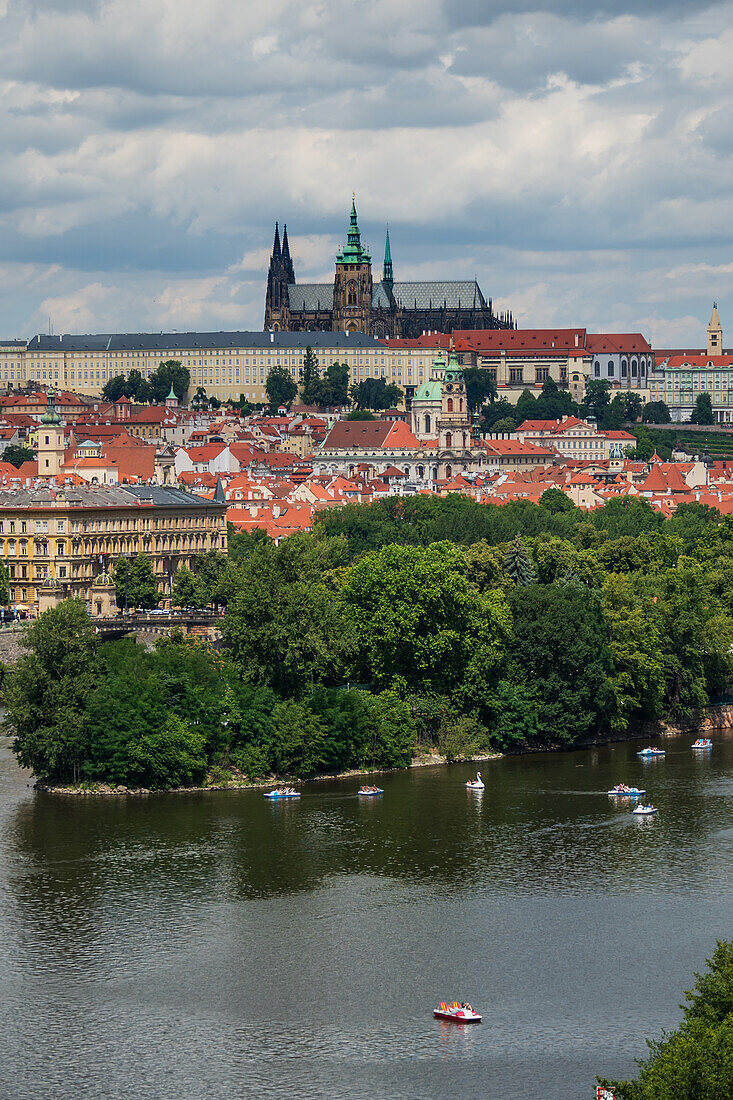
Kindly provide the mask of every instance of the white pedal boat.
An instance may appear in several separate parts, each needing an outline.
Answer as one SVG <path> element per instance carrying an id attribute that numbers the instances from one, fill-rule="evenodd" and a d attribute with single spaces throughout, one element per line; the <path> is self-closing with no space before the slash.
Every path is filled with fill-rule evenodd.
<path id="1" fill-rule="evenodd" d="M 658 814 L 658 809 L 651 805 L 638 805 L 630 812 L 634 815 L 641 816 L 650 816 Z"/>
<path id="2" fill-rule="evenodd" d="M 648 747 L 638 752 L 637 751 L 637 756 L 648 758 L 649 757 L 657 757 L 666 755 L 665 750 L 649 747 Z"/>
<path id="3" fill-rule="evenodd" d="M 470 780 L 466 782 L 466 788 L 472 790 L 485 790 L 485 785 L 482 780 L 480 772 L 477 772 L 477 776 L 475 780 Z"/>
<path id="4" fill-rule="evenodd" d="M 302 793 L 292 788 L 286 788 L 284 789 L 276 789 L 265 793 L 263 797 L 273 800 L 300 798 Z"/>
<path id="5" fill-rule="evenodd" d="M 372 797 L 384 793 L 383 789 L 375 787 L 362 787 L 357 792 L 360 797 Z"/>
<path id="6" fill-rule="evenodd" d="M 479 1023 L 482 1019 L 481 1015 L 475 1012 L 469 1004 L 465 1003 L 452 1002 L 450 1005 L 445 1002 L 441 1002 L 440 1006 L 434 1010 L 434 1017 L 442 1020 L 446 1020 L 460 1024 L 475 1023 Z"/>
<path id="7" fill-rule="evenodd" d="M 699 738 L 692 744 L 691 748 L 694 750 L 704 750 L 712 748 L 712 740 L 708 738 Z"/>
<path id="8" fill-rule="evenodd" d="M 626 787 L 623 785 L 619 785 L 606 793 L 610 796 L 625 797 L 638 797 L 642 796 L 646 793 L 644 789 L 639 789 L 635 787 Z"/>

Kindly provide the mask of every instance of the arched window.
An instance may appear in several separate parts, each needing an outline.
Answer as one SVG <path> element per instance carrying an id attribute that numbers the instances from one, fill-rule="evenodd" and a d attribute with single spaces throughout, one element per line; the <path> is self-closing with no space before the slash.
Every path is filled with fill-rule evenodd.
<path id="1" fill-rule="evenodd" d="M 459 399 L 459 411 L 463 411 L 463 398 Z"/>
<path id="2" fill-rule="evenodd" d="M 429 414 L 425 414 L 425 432 L 428 433 L 431 431 L 431 418 Z"/>
<path id="3" fill-rule="evenodd" d="M 445 444 L 448 448 L 452 447 L 452 433 L 447 432 L 445 438 Z"/>
<path id="4" fill-rule="evenodd" d="M 646 373 L 646 362 L 643 358 L 640 362 L 640 373 L 641 377 L 645 377 Z"/>
<path id="5" fill-rule="evenodd" d="M 594 366 L 594 373 L 595 377 L 599 378 L 600 376 L 600 363 L 599 361 L 595 361 Z"/>
<path id="6" fill-rule="evenodd" d="M 631 363 L 631 377 L 633 378 L 637 377 L 637 360 L 632 358 Z"/>
<path id="7" fill-rule="evenodd" d="M 452 468 L 449 464 L 447 467 L 446 465 L 446 478 L 449 478 L 448 479 L 452 477 Z"/>
<path id="8" fill-rule="evenodd" d="M 420 465 L 417 468 L 417 474 L 420 479 L 424 478 L 425 474 L 425 470 L 424 466 Z"/>
<path id="9" fill-rule="evenodd" d="M 452 413 L 453 411 L 453 399 L 448 397 L 447 402 L 447 412 Z"/>
<path id="10" fill-rule="evenodd" d="M 624 358 L 621 362 L 621 377 L 626 379 L 628 372 L 627 362 Z"/>
<path id="11" fill-rule="evenodd" d="M 347 286 L 347 306 L 353 306 L 357 304 L 356 284 L 354 282 L 350 282 Z"/>
<path id="12" fill-rule="evenodd" d="M 607 377 L 612 379 L 615 375 L 615 370 L 614 363 L 609 360 L 607 370 Z"/>
<path id="13" fill-rule="evenodd" d="M 464 431 L 462 435 L 463 443 L 463 448 L 467 447 L 467 437 L 465 432 Z"/>

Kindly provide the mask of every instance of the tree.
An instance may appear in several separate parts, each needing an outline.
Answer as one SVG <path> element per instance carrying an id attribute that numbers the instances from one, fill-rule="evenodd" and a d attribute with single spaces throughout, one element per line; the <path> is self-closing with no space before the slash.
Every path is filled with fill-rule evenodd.
<path id="1" fill-rule="evenodd" d="M 410 691 L 443 693 L 455 689 L 464 679 L 484 679 L 502 654 L 511 623 L 503 592 L 493 591 L 481 594 L 466 577 L 466 562 L 459 548 L 445 541 L 424 548 L 391 545 L 365 555 L 349 570 L 339 597 L 344 616 L 355 632 L 357 643 L 352 669 L 354 678 L 384 689 L 401 683 Z"/>
<path id="2" fill-rule="evenodd" d="M 642 423 L 667 424 L 671 422 L 671 416 L 668 406 L 662 401 L 648 402 L 643 408 Z"/>
<path id="3" fill-rule="evenodd" d="M 577 585 L 535 585 L 514 587 L 509 596 L 514 619 L 514 627 L 506 679 L 522 688 L 524 700 L 531 703 L 538 736 L 550 743 L 569 744 L 589 735 L 604 724 L 609 694 L 608 677 L 613 667 L 607 632 L 599 602 L 591 592 Z M 534 711 L 534 700 L 538 701 L 540 707 Z"/>
<path id="4" fill-rule="evenodd" d="M 579 409 L 567 390 L 561 390 L 553 379 L 548 377 L 543 384 L 540 396 L 537 400 L 533 415 L 537 419 L 560 419 L 564 416 L 578 413 Z"/>
<path id="5" fill-rule="evenodd" d="M 304 355 L 300 374 L 301 396 L 302 402 L 307 405 L 316 403 L 315 387 L 320 380 L 320 373 L 318 364 L 318 360 L 313 351 L 311 346 L 307 346 Z"/>
<path id="6" fill-rule="evenodd" d="M 276 366 L 270 370 L 267 377 L 265 389 L 271 413 L 276 413 L 279 407 L 289 408 L 297 394 L 298 388 L 288 369 L 281 366 Z"/>
<path id="7" fill-rule="evenodd" d="M 519 588 L 533 583 L 537 579 L 533 563 L 519 535 L 518 534 L 507 550 L 504 561 L 504 570 L 507 575 Z"/>
<path id="8" fill-rule="evenodd" d="M 553 514 L 572 512 L 575 508 L 573 501 L 562 490 L 552 487 L 543 492 L 539 501 L 540 506 L 545 508 Z"/>
<path id="9" fill-rule="evenodd" d="M 152 399 L 159 404 L 165 401 L 172 389 L 179 401 L 183 402 L 190 383 L 190 371 L 178 360 L 168 360 L 161 363 L 149 380 L 149 384 L 152 390 Z"/>
<path id="10" fill-rule="evenodd" d="M 191 407 L 197 409 L 202 409 L 208 406 L 208 399 L 205 388 L 199 385 L 191 401 Z"/>
<path id="11" fill-rule="evenodd" d="M 693 989 L 685 994 L 688 1004 L 682 1006 L 684 1017 L 680 1026 L 657 1041 L 648 1041 L 650 1054 L 647 1060 L 639 1063 L 641 1071 L 636 1081 L 613 1081 L 597 1078 L 600 1084 L 612 1090 L 619 1100 L 718 1100 L 733 1095 L 733 942 L 718 941 L 712 958 L 707 960 L 708 972 L 695 976 L 697 980 Z"/>
<path id="12" fill-rule="evenodd" d="M 516 412 L 516 408 L 507 399 L 503 398 L 481 408 L 482 410 L 482 429 L 487 432 L 497 430 L 501 431 L 506 430 L 514 430 L 519 422 Z M 500 428 L 493 428 L 498 421 L 511 421 L 512 425 L 512 429 Z"/>
<path id="13" fill-rule="evenodd" d="M 149 557 L 141 552 L 134 559 L 119 558 L 114 565 L 113 576 L 116 589 L 116 599 L 118 607 L 134 607 L 149 608 L 156 607 L 159 600 L 156 578 Z"/>
<path id="14" fill-rule="evenodd" d="M 9 600 L 9 574 L 4 562 L 0 561 L 0 604 L 7 604 Z M 0 677 L 0 688 L 3 682 Z"/>
<path id="15" fill-rule="evenodd" d="M 361 409 L 369 409 L 377 411 L 395 406 L 402 398 L 403 392 L 400 388 L 392 384 L 388 385 L 384 379 L 368 378 L 362 382 L 352 385 L 349 391 L 352 401 Z"/>
<path id="16" fill-rule="evenodd" d="M 344 406 L 348 404 L 349 366 L 345 363 L 334 362 L 327 367 L 325 380 L 330 388 L 328 405 L 333 406 Z"/>
<path id="17" fill-rule="evenodd" d="M 696 399 L 694 408 L 690 417 L 690 423 L 701 425 L 711 425 L 715 423 L 715 419 L 712 406 L 712 400 L 709 393 L 700 393 Z"/>
<path id="18" fill-rule="evenodd" d="M 353 633 L 334 594 L 329 578 L 332 569 L 345 564 L 345 546 L 342 540 L 330 539 L 317 540 L 310 536 L 295 534 L 277 547 L 267 542 L 257 542 L 238 566 L 237 583 L 230 595 L 227 612 L 222 628 L 234 662 L 248 683 L 268 686 L 284 696 L 297 697 L 303 695 L 311 683 L 338 684 L 341 666 L 352 648 Z"/>
<path id="19" fill-rule="evenodd" d="M 36 460 L 36 451 L 28 447 L 12 444 L 5 448 L 2 454 L 2 461 L 10 463 L 18 469 L 24 463 Z"/>
<path id="20" fill-rule="evenodd" d="M 496 398 L 497 392 L 496 380 L 488 369 L 477 367 L 470 367 L 463 370 L 466 392 L 466 398 L 469 411 L 474 411 L 480 408 L 487 398 L 492 402 Z"/>
<path id="21" fill-rule="evenodd" d="M 373 421 L 377 419 L 376 415 L 371 410 L 354 409 L 348 413 L 345 419 L 349 421 Z"/>
<path id="22" fill-rule="evenodd" d="M 516 429 L 517 425 L 514 419 L 508 417 L 499 420 L 492 424 L 491 429 L 490 428 L 492 434 L 506 434 L 513 433 Z"/>
<path id="23" fill-rule="evenodd" d="M 169 714 L 164 724 L 147 729 L 140 738 L 130 742 L 128 749 L 128 763 L 126 779 L 130 783 L 153 790 L 189 786 L 203 780 L 207 767 L 204 737 L 197 731 L 193 731 L 186 720 L 175 714 Z"/>
<path id="24" fill-rule="evenodd" d="M 85 725 L 85 704 L 95 682 L 95 644 L 89 615 L 81 601 L 74 599 L 65 601 L 43 613 L 27 631 L 23 644 L 30 652 L 20 658 L 4 687 L 5 729 L 14 735 L 13 750 L 20 764 L 32 769 L 37 778 L 48 781 L 79 781 L 88 743 Z"/>
<path id="25" fill-rule="evenodd" d="M 599 428 L 605 428 L 610 406 L 610 394 L 611 386 L 609 380 L 593 379 L 587 381 L 583 403 L 583 408 L 586 416 L 595 417 Z"/>
<path id="26" fill-rule="evenodd" d="M 173 577 L 171 602 L 174 606 L 183 607 L 197 607 L 201 606 L 200 592 L 195 576 L 186 566 L 177 570 Z"/>
<path id="27" fill-rule="evenodd" d="M 537 400 L 533 395 L 529 389 L 525 389 L 519 397 L 514 414 L 516 419 L 519 424 L 528 419 L 533 419 L 537 417 Z"/>
<path id="28" fill-rule="evenodd" d="M 118 374 L 108 380 L 105 384 L 102 390 L 102 397 L 109 402 L 117 402 L 121 396 L 126 395 L 126 379 L 124 374 Z"/>

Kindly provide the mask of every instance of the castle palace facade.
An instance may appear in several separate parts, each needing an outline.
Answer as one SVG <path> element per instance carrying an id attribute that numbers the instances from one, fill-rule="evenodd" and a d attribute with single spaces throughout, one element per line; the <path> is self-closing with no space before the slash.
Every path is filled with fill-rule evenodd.
<path id="1" fill-rule="evenodd" d="M 449 333 L 459 329 L 514 329 L 511 314 L 494 314 L 491 300 L 486 300 L 476 280 L 457 280 L 400 282 L 394 280 L 389 231 L 386 236 L 385 253 L 381 281 L 373 281 L 371 255 L 361 241 L 355 204 L 353 200 L 347 242 L 337 255 L 333 283 L 297 283 L 285 225 L 281 243 L 277 224 L 269 268 L 266 295 L 264 329 L 275 331 L 329 331 L 362 332 L 377 338 L 398 337 L 416 338 L 426 331 Z"/>

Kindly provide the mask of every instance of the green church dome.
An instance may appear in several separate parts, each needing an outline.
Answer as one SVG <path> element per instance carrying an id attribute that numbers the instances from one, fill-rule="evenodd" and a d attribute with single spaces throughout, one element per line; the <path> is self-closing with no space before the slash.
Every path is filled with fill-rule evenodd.
<path id="1" fill-rule="evenodd" d="M 432 379 L 419 386 L 414 395 L 413 401 L 442 401 L 442 382 L 436 379 Z"/>

